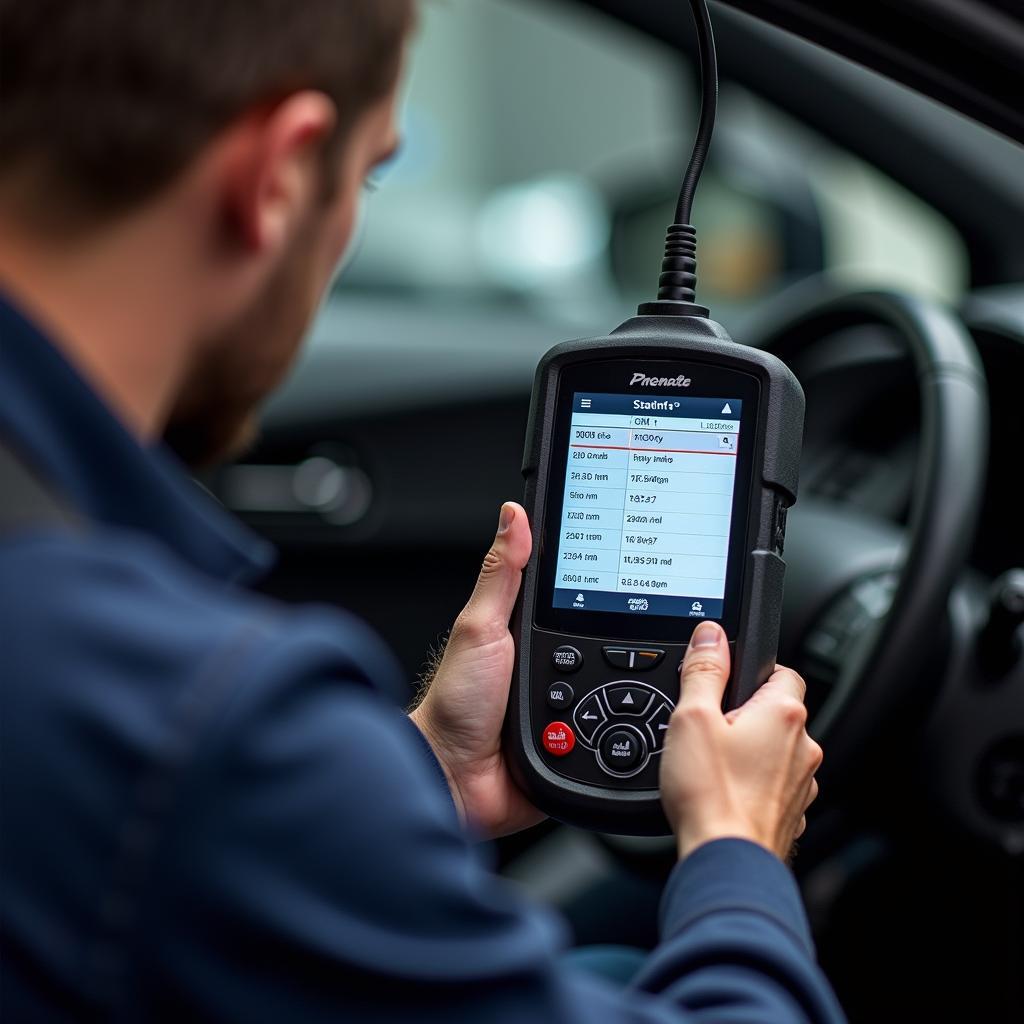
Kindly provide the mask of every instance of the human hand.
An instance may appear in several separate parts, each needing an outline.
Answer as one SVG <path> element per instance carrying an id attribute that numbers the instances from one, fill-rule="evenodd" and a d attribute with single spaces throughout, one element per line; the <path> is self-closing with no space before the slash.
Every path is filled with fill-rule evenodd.
<path id="1" fill-rule="evenodd" d="M 442 658 L 427 685 L 425 695 L 410 716 L 429 741 L 445 773 L 460 816 L 491 836 L 506 835 L 538 822 L 545 816 L 532 805 L 511 778 L 501 744 L 501 730 L 507 704 L 514 658 L 514 644 L 508 625 L 533 542 L 524 508 L 509 501 L 502 506 L 497 535 L 484 560 L 474 593 L 454 624 Z"/>
<path id="2" fill-rule="evenodd" d="M 796 672 L 780 667 L 742 706 L 723 714 L 721 704 L 729 674 L 730 654 L 725 633 L 717 623 L 705 622 L 696 628 L 682 666 L 680 699 L 669 723 L 661 765 L 661 791 L 663 807 L 677 837 L 679 856 L 684 857 L 706 841 L 727 836 L 748 838 L 788 861 L 794 843 L 806 826 L 805 811 L 819 791 L 814 775 L 823 760 L 822 748 L 806 733 L 805 682 Z"/>

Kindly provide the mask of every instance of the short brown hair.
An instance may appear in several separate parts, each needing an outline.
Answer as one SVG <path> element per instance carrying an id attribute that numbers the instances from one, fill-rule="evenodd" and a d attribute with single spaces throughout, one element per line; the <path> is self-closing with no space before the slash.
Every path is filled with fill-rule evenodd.
<path id="1" fill-rule="evenodd" d="M 403 44 L 412 17 L 414 0 L 0 0 L 0 177 L 24 168 L 41 179 L 38 191 L 56 189 L 63 199 L 97 214 L 118 212 L 151 196 L 167 185 L 224 126 L 246 110 L 304 88 L 321 90 L 333 99 L 341 116 L 335 142 L 369 104 L 386 93 L 397 76 Z"/>

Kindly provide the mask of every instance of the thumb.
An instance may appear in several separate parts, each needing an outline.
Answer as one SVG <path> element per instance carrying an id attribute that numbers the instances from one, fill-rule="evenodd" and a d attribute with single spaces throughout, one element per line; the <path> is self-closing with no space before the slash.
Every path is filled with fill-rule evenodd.
<path id="1" fill-rule="evenodd" d="M 506 630 L 519 591 L 522 571 L 528 560 L 532 545 L 532 538 L 525 510 L 516 502 L 507 502 L 502 505 L 497 532 L 493 544 L 484 559 L 474 591 L 461 617 L 463 626 L 470 626 L 475 633 L 488 634 L 492 631 L 502 633 Z"/>
<path id="2" fill-rule="evenodd" d="M 706 621 L 699 624 L 694 631 L 683 662 L 680 679 L 680 705 L 691 704 L 713 705 L 716 709 L 720 709 L 730 670 L 730 653 L 725 633 L 719 623 Z"/>

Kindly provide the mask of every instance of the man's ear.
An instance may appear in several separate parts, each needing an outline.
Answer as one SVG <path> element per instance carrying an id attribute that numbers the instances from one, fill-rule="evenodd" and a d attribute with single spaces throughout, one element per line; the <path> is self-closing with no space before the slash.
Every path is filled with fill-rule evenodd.
<path id="1" fill-rule="evenodd" d="M 228 132 L 223 175 L 224 197 L 228 219 L 239 240 L 248 250 L 264 252 L 284 247 L 305 214 L 324 192 L 324 165 L 320 157 L 322 145 L 335 129 L 337 110 L 332 100 L 320 91 L 304 90 L 290 95 L 270 109 L 252 113 Z"/>

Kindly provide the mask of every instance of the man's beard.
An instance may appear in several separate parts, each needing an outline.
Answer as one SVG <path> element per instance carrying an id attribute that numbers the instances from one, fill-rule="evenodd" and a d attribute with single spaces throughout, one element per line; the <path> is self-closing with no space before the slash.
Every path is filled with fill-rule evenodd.
<path id="1" fill-rule="evenodd" d="M 193 367 L 165 429 L 164 440 L 186 465 L 195 470 L 207 469 L 240 456 L 256 439 L 258 432 L 258 406 L 277 382 L 279 373 L 268 374 L 268 380 L 245 364 L 246 349 L 253 349 L 255 337 L 244 329 L 254 319 L 247 314 L 239 325 L 204 347 L 204 355 Z"/>
<path id="2" fill-rule="evenodd" d="M 301 231 L 276 273 L 253 304 L 234 323 L 207 340 L 180 393 L 165 430 L 164 440 L 191 469 L 207 469 L 241 455 L 258 437 L 258 408 L 288 371 L 319 299 L 312 266 L 314 249 L 307 234 Z"/>
<path id="3" fill-rule="evenodd" d="M 222 411 L 216 415 L 210 414 L 196 420 L 180 419 L 169 424 L 164 437 L 166 443 L 190 469 L 197 471 L 207 470 L 238 458 L 254 445 L 258 437 L 258 415 L 251 409 L 236 416 L 228 416 Z"/>

